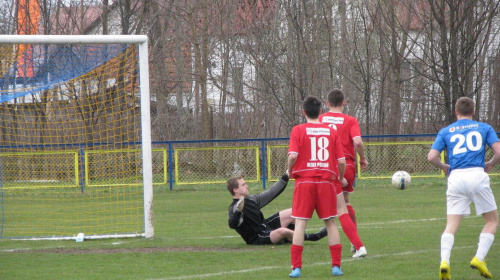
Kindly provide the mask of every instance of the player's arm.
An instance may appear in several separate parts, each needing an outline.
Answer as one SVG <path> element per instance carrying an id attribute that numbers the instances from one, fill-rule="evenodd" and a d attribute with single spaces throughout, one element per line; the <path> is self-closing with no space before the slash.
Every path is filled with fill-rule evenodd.
<path id="1" fill-rule="evenodd" d="M 341 158 L 337 160 L 338 166 L 338 173 L 339 171 L 338 179 L 344 187 L 347 186 L 347 181 L 344 177 L 346 167 L 346 163 L 345 158 Z"/>
<path id="2" fill-rule="evenodd" d="M 449 173 L 449 165 L 442 162 L 440 158 L 440 156 L 441 152 L 437 150 L 433 149 L 431 149 L 428 154 L 428 158 L 427 156 L 428 161 L 432 163 L 435 166 L 441 169 L 448 175 Z"/>
<path id="3" fill-rule="evenodd" d="M 281 194 L 285 189 L 289 180 L 289 178 L 287 174 L 286 173 L 281 177 L 282 178 L 278 181 L 272 186 L 267 190 L 261 193 L 254 195 L 248 197 L 248 199 L 252 200 L 256 203 L 260 210 L 260 208 L 262 208 L 268 204 L 275 198 Z"/>
<path id="4" fill-rule="evenodd" d="M 242 211 L 238 211 L 237 207 L 237 203 L 233 203 L 229 208 L 229 213 L 228 224 L 231 229 L 235 229 L 243 222 L 243 218 Z"/>
<path id="5" fill-rule="evenodd" d="M 294 152 L 290 152 L 288 155 L 287 166 L 288 164 L 288 170 L 292 175 L 293 168 L 296 162 L 297 162 L 298 154 Z"/>
<path id="6" fill-rule="evenodd" d="M 491 145 L 491 149 L 493 150 L 494 154 L 492 158 L 488 161 L 485 164 L 485 172 L 490 172 L 496 164 L 500 162 L 500 142 L 496 142 Z"/>
<path id="7" fill-rule="evenodd" d="M 361 137 L 354 137 L 353 140 L 353 142 L 355 150 L 359 156 L 359 161 L 361 168 L 361 169 L 366 171 L 369 163 L 368 162 L 365 156 L 364 145 L 363 141 L 362 141 Z"/>
<path id="8" fill-rule="evenodd" d="M 300 142 L 298 138 L 297 126 L 295 126 L 292 130 L 290 137 L 288 153 L 287 160 L 287 169 L 290 177 L 293 178 L 293 169 L 297 161 L 298 157 L 298 153 L 300 150 L 299 144 Z"/>
<path id="9" fill-rule="evenodd" d="M 337 164 L 338 178 L 337 178 L 341 183 L 343 187 L 347 186 L 347 180 L 344 178 L 346 166 L 345 154 L 344 156 L 343 148 L 336 130 L 332 130 L 332 139 L 331 156 L 335 156 L 337 160 Z"/>

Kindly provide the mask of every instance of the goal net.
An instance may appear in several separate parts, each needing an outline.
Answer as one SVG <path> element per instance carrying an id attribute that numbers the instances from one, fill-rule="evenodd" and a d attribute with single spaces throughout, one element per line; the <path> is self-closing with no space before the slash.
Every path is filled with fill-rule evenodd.
<path id="1" fill-rule="evenodd" d="M 152 176 L 147 47 L 147 37 L 142 35 L 78 35 L 72 36 L 50 35 L 1 35 L 0 40 L 0 177 L 1 214 L 0 238 L 25 239 L 74 239 L 81 232 L 87 239 L 113 237 L 153 236 L 152 209 Z"/>

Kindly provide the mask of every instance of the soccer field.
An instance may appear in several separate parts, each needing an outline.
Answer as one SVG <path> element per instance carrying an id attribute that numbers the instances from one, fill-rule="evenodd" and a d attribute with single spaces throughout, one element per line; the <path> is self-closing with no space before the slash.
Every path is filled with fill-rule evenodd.
<path id="1" fill-rule="evenodd" d="M 154 195 L 154 212 L 155 237 L 151 239 L 139 238 L 74 241 L 38 241 L 0 240 L 0 279 L 208 279 L 287 279 L 290 272 L 290 244 L 274 246 L 248 246 L 227 224 L 227 210 L 232 198 L 222 184 L 216 186 L 186 187 L 173 190 L 156 189 Z M 408 190 L 400 191 L 390 186 L 390 180 L 359 180 L 351 200 L 357 212 L 359 234 L 368 251 L 368 258 L 352 260 L 348 240 L 340 229 L 343 248 L 342 269 L 344 273 L 341 279 L 437 279 L 440 260 L 440 236 L 445 226 L 445 179 L 422 179 L 414 178 Z M 483 224 L 482 218 L 474 215 L 464 219 L 459 232 L 456 236 L 451 259 L 451 279 L 482 279 L 477 271 L 470 268 L 469 263 L 475 253 L 478 236 Z M 326 238 L 316 242 L 306 242 L 303 257 L 302 279 L 331 279 L 330 258 Z M 266 217 L 291 205 L 293 180 L 282 195 L 263 209 Z M 497 237 L 487 257 L 488 268 L 495 278 L 500 277 L 500 245 Z M 322 222 L 316 216 L 308 223 L 308 232 L 314 232 L 322 228 Z M 500 178 L 492 177 L 492 188 L 498 202 L 500 198 Z M 261 185 L 252 185 L 250 195 L 262 191 Z"/>

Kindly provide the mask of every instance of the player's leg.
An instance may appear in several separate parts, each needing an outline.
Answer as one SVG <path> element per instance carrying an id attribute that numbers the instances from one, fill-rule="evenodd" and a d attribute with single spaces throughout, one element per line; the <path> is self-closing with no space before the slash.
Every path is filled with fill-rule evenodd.
<path id="1" fill-rule="evenodd" d="M 325 221 L 325 226 L 328 232 L 328 239 L 329 249 L 331 257 L 332 269 L 332 276 L 339 276 L 343 275 L 341 268 L 341 256 L 342 246 L 340 242 L 340 237 L 337 225 L 336 226 L 335 218 L 330 218 Z"/>
<path id="2" fill-rule="evenodd" d="M 295 219 L 291 217 L 292 212 L 292 208 L 288 208 L 279 212 L 281 227 L 287 227 L 295 222 Z"/>
<path id="3" fill-rule="evenodd" d="M 356 215 L 356 213 L 353 207 L 349 202 L 350 192 L 345 191 L 343 192 L 344 198 L 344 200 L 346 205 L 347 211 L 350 217 L 353 222 L 355 227 L 357 228 Z M 356 252 L 356 248 L 354 244 L 352 242 L 351 245 L 351 252 L 354 253 Z"/>
<path id="4" fill-rule="evenodd" d="M 352 164 L 348 164 L 346 167 L 346 171 L 344 175 L 348 183 L 346 187 L 343 187 L 343 190 L 344 198 L 347 210 L 355 226 L 357 226 L 356 219 L 356 214 L 354 209 L 350 202 L 349 197 L 350 199 L 350 194 L 354 192 L 354 187 L 356 176 L 356 167 L 354 163 Z"/>
<path id="5" fill-rule="evenodd" d="M 476 214 L 484 216 L 485 224 L 479 238 L 478 248 L 477 249 L 476 254 L 470 263 L 471 267 L 478 270 L 483 277 L 489 278 L 493 277 L 488 270 L 486 264 L 485 259 L 492 245 L 499 224 L 497 207 L 493 193 L 490 187 L 490 177 L 482 170 L 477 171 L 472 170 L 469 172 L 478 172 L 472 176 L 468 176 L 475 179 L 471 184 L 473 184 L 474 188 L 472 188 L 473 192 L 472 198 L 476 208 Z"/>
<path id="6" fill-rule="evenodd" d="M 485 221 L 485 225 L 479 237 L 479 241 L 477 250 L 476 254 L 470 263 L 471 267 L 475 269 L 478 269 L 481 275 L 486 278 L 491 278 L 492 276 L 488 269 L 486 265 L 485 259 L 493 243 L 494 239 L 498 226 L 498 212 L 499 211 L 495 210 L 482 214 Z"/>
<path id="7" fill-rule="evenodd" d="M 291 217 L 291 208 L 276 213 L 267 219 L 266 218 L 266 223 L 267 227 L 274 231 L 271 232 L 271 239 L 274 244 L 278 244 L 283 241 L 287 241 L 291 242 L 295 228 L 294 221 L 295 223 L 295 219 Z M 304 240 L 309 241 L 317 241 L 327 236 L 326 227 L 316 233 L 310 233 L 312 234 L 305 233 Z"/>
<path id="8" fill-rule="evenodd" d="M 494 235 L 496 234 L 499 224 L 498 212 L 497 210 L 493 210 L 493 211 L 486 213 L 482 214 L 485 221 L 485 225 L 483 228 L 482 233 L 488 233 Z"/>
<path id="9" fill-rule="evenodd" d="M 447 215 L 447 222 L 446 227 L 441 237 L 441 260 L 444 260 L 450 263 L 450 258 L 451 252 L 454 242 L 454 237 L 458 230 L 462 219 L 462 215 L 455 215 L 449 214 L 451 215 Z"/>
<path id="10" fill-rule="evenodd" d="M 293 239 L 294 231 L 291 230 L 287 228 L 282 227 L 277 229 L 276 229 L 271 232 L 270 235 L 271 242 L 274 244 L 279 244 L 286 240 L 291 242 Z"/>
<path id="11" fill-rule="evenodd" d="M 469 191 L 467 182 L 469 175 L 463 171 L 453 170 L 448 177 L 446 196 L 447 206 L 447 221 L 445 230 L 441 236 L 440 251 L 441 256 L 440 273 L 440 279 L 451 279 L 450 272 L 450 261 L 451 253 L 454 243 L 454 237 L 457 233 L 464 215 L 470 215 L 470 204 L 473 202 L 469 196 Z"/>
<path id="12" fill-rule="evenodd" d="M 302 258 L 304 239 L 305 230 L 307 225 L 307 219 L 296 219 L 295 226 L 295 231 L 293 237 L 292 245 L 290 250 L 291 252 L 292 271 L 289 276 L 293 278 L 299 277 L 301 276 Z"/>
<path id="13" fill-rule="evenodd" d="M 293 239 L 293 241 L 292 241 L 294 245 L 303 246 L 304 244 L 304 239 L 305 231 L 308 220 L 306 219 L 297 219 L 295 223 L 295 229 Z"/>
<path id="14" fill-rule="evenodd" d="M 344 191 L 343 193 L 344 199 L 346 205 L 347 211 L 349 215 L 355 226 L 357 226 L 356 215 L 356 213 L 353 207 L 350 202 L 350 196 L 351 192 Z"/>
<path id="15" fill-rule="evenodd" d="M 314 211 L 316 192 L 316 184 L 308 181 L 296 180 L 293 196 L 292 207 L 292 212 L 291 216 L 295 218 L 295 227 L 292 244 L 290 249 L 291 255 L 292 271 L 289 276 L 293 278 L 301 276 L 302 258 L 305 230 L 307 225 L 307 221 L 311 218 Z"/>
<path id="16" fill-rule="evenodd" d="M 318 190 L 316 198 L 316 211 L 319 218 L 324 220 L 328 235 L 328 243 L 331 256 L 332 266 L 331 274 L 334 276 L 338 276 L 343 275 L 341 268 L 341 256 L 342 246 L 340 242 L 340 238 L 338 228 L 335 221 L 335 218 L 338 214 L 337 203 L 338 199 L 336 187 L 337 187 L 341 184 L 337 181 L 330 181 L 326 182 L 318 182 Z"/>
<path id="17" fill-rule="evenodd" d="M 343 192 L 337 184 L 337 210 L 339 217 L 339 221 L 341 225 L 344 232 L 348 238 L 355 248 L 355 254 L 352 256 L 355 258 L 362 258 L 366 256 L 367 252 L 358 234 L 357 229 L 348 213 L 346 206 L 344 197 Z"/>
<path id="18" fill-rule="evenodd" d="M 269 236 L 268 241 L 272 244 L 280 244 L 284 242 L 291 242 L 293 237 L 293 229 L 287 228 L 286 226 L 291 224 L 290 221 L 291 217 L 290 216 L 291 211 L 286 210 L 276 213 L 271 216 L 264 221 L 264 228 L 266 228 Z M 266 236 L 262 232 L 259 236 Z"/>
<path id="19" fill-rule="evenodd" d="M 356 214 L 356 213 L 353 207 L 350 203 L 350 194 L 354 192 L 354 188 L 356 176 L 356 167 L 354 163 L 354 161 L 352 164 L 348 164 L 346 167 L 346 171 L 344 175 L 348 183 L 346 187 L 341 188 L 343 189 L 344 198 L 348 214 L 352 221 L 355 227 L 357 227 Z M 351 244 L 351 252 L 355 253 L 356 251 L 356 247 L 352 242 Z"/>
<path id="20" fill-rule="evenodd" d="M 447 215 L 447 222 L 446 227 L 441 237 L 441 261 L 439 274 L 441 280 L 447 280 L 451 279 L 450 266 L 450 261 L 451 251 L 453 247 L 454 241 L 454 237 L 458 230 L 462 219 L 462 215 Z"/>

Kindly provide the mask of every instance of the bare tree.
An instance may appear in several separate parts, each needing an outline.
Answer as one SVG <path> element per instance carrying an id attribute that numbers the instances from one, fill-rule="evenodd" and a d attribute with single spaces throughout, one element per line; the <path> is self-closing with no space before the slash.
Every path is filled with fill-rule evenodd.
<path id="1" fill-rule="evenodd" d="M 477 118 L 499 124 L 498 74 L 499 64 L 500 2 L 495 0 L 389 0 L 320 1 L 310 0 L 176 0 L 62 1 L 37 0 L 40 5 L 42 34 L 147 34 L 150 42 L 150 78 L 152 97 L 153 140 L 187 139 L 287 137 L 292 126 L 303 121 L 300 108 L 302 100 L 310 94 L 324 99 L 331 88 L 340 88 L 346 92 L 349 103 L 346 112 L 359 118 L 365 134 L 429 133 L 452 121 L 455 100 L 461 96 L 470 96 L 476 99 Z M 106 96 L 106 84 L 101 81 L 99 90 L 93 92 L 108 102 L 135 103 L 133 95 L 127 94 L 124 80 L 117 81 L 118 95 Z M 50 119 L 51 97 L 47 91 L 39 117 L 42 124 Z M 2 14 L 0 18 L 0 32 L 10 33 L 15 20 L 12 15 Z M 124 108 L 116 108 L 112 115 L 117 119 L 127 119 Z M 100 113 L 90 111 L 83 114 L 91 124 Z"/>
<path id="2" fill-rule="evenodd" d="M 431 70 L 431 75 L 424 76 L 439 86 L 440 92 L 432 94 L 433 101 L 442 109 L 436 113 L 444 116 L 444 123 L 450 123 L 454 118 L 454 105 L 457 99 L 462 96 L 477 97 L 481 98 L 481 93 L 483 89 L 486 53 L 491 52 L 489 45 L 493 21 L 498 24 L 499 1 L 467 1 L 463 0 L 455 1 L 428 1 L 419 11 L 419 15 L 427 25 L 425 35 L 430 48 L 423 48 L 422 57 L 426 67 Z M 437 121 L 442 119 L 436 116 Z"/>

